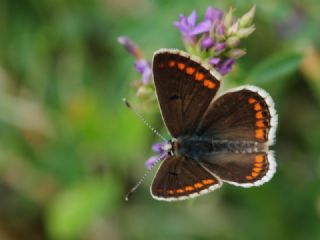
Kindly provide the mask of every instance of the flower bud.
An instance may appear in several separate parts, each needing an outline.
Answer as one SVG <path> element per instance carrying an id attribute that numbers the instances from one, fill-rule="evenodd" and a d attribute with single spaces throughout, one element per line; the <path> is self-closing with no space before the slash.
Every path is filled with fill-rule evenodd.
<path id="1" fill-rule="evenodd" d="M 224 43 L 219 43 L 215 44 L 214 48 L 214 52 L 215 54 L 219 54 L 223 52 L 226 48 L 226 44 Z"/>
<path id="2" fill-rule="evenodd" d="M 229 47 L 233 48 L 237 47 L 240 41 L 239 37 L 235 36 L 231 36 L 233 37 L 228 38 L 226 42 Z"/>
<path id="3" fill-rule="evenodd" d="M 241 27 L 246 27 L 250 25 L 251 25 L 252 22 L 255 14 L 256 8 L 255 4 L 249 11 L 240 18 L 240 27 L 243 28 Z"/>
<path id="4" fill-rule="evenodd" d="M 214 66 L 220 63 L 221 59 L 222 58 L 216 57 L 214 57 L 210 59 L 209 60 L 208 62 L 213 66 Z"/>
<path id="5" fill-rule="evenodd" d="M 226 39 L 225 35 L 221 34 L 214 34 L 214 38 L 216 41 L 217 42 L 224 42 Z"/>
<path id="6" fill-rule="evenodd" d="M 229 36 L 234 35 L 238 32 L 239 28 L 239 23 L 237 20 L 236 23 L 235 21 L 229 29 L 228 28 L 227 35 Z"/>
<path id="7" fill-rule="evenodd" d="M 253 24 L 252 26 L 247 28 L 243 28 L 238 31 L 237 36 L 240 38 L 245 38 L 247 37 L 255 31 L 255 28 Z"/>
<path id="8" fill-rule="evenodd" d="M 225 16 L 223 22 L 225 27 L 228 28 L 231 26 L 233 19 L 233 13 L 234 9 L 231 7 L 228 12 Z"/>
<path id="9" fill-rule="evenodd" d="M 246 51 L 242 49 L 232 49 L 228 52 L 227 52 L 226 56 L 233 59 L 237 59 L 241 57 L 246 54 Z"/>
<path id="10" fill-rule="evenodd" d="M 228 59 L 227 59 L 216 69 L 218 70 L 220 74 L 225 75 L 231 71 L 234 64 L 235 64 L 235 60 L 230 58 Z"/>
<path id="11" fill-rule="evenodd" d="M 208 49 L 214 46 L 214 42 L 215 43 L 213 39 L 209 36 L 208 36 L 204 38 L 201 43 L 201 48 L 204 49 Z"/>

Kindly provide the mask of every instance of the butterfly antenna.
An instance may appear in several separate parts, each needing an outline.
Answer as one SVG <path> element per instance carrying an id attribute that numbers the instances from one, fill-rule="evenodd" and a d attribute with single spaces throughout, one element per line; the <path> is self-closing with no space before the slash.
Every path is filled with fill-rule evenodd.
<path id="1" fill-rule="evenodd" d="M 154 160 L 154 162 L 151 166 L 144 174 L 135 186 L 132 188 L 131 189 L 126 195 L 125 200 L 128 201 L 130 196 L 142 183 L 149 174 L 154 167 L 158 162 L 164 160 L 167 155 L 167 153 L 162 154 L 155 162 Z"/>
<path id="2" fill-rule="evenodd" d="M 143 116 L 134 109 L 133 109 L 131 105 L 127 100 L 126 98 L 123 98 L 123 101 L 126 107 L 133 111 L 142 121 L 146 126 L 150 129 L 159 137 L 163 140 L 167 142 L 168 142 L 168 139 L 167 139 L 161 135 L 158 131 L 151 126 Z"/>

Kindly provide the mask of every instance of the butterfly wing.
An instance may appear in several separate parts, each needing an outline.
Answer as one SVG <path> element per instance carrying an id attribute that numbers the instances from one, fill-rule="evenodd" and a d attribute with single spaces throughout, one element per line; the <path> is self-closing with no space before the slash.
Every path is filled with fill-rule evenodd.
<path id="1" fill-rule="evenodd" d="M 205 157 L 201 161 L 209 170 L 219 177 L 223 181 L 237 186 L 246 187 L 258 186 L 264 183 L 269 181 L 273 176 L 276 170 L 276 164 L 272 150 L 267 152 L 247 153 L 242 154 L 236 153 L 216 153 L 210 154 Z"/>
<path id="2" fill-rule="evenodd" d="M 154 54 L 153 63 L 153 73 L 155 86 L 160 107 L 163 119 L 168 130 L 173 137 L 177 137 L 183 135 L 191 134 L 199 123 L 199 121 L 205 112 L 220 86 L 220 75 L 208 65 L 203 63 L 197 58 L 193 57 L 182 51 L 176 50 L 161 49 Z"/>
<path id="3" fill-rule="evenodd" d="M 268 143 L 270 146 L 274 141 L 275 132 L 277 125 L 277 115 L 275 110 L 273 101 L 269 94 L 260 88 L 252 86 L 243 87 L 231 90 L 222 95 L 211 104 L 201 120 L 196 133 L 198 135 L 217 139 L 243 141 L 254 141 L 260 143 Z"/>
<path id="4" fill-rule="evenodd" d="M 260 185 L 270 180 L 276 171 L 276 164 L 272 152 L 268 150 L 269 145 L 274 142 L 274 137 L 277 124 L 277 116 L 272 99 L 264 90 L 253 86 L 247 86 L 232 90 L 224 94 L 211 104 L 200 123 L 197 130 L 197 135 L 210 138 L 227 141 L 233 141 L 247 143 L 251 143 L 252 149 L 235 152 L 230 152 L 212 153 L 202 156 L 201 162 L 205 163 L 208 169 L 218 176 L 224 181 L 239 186 L 248 187 Z"/>
<path id="5" fill-rule="evenodd" d="M 160 200 L 168 201 L 183 200 L 189 198 L 196 197 L 214 190 L 222 186 L 222 182 L 216 176 L 209 171 L 203 166 L 197 162 L 189 158 L 178 156 L 170 156 L 163 162 L 158 171 L 153 181 L 151 188 L 151 194 L 155 199 Z"/>

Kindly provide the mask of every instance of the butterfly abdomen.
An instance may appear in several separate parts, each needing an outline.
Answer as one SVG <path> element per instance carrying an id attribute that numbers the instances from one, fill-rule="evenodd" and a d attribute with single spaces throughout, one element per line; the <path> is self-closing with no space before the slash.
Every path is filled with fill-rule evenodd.
<path id="1" fill-rule="evenodd" d="M 254 141 L 244 141 L 225 140 L 213 139 L 195 136 L 188 136 L 182 137 L 177 139 L 177 143 L 174 150 L 175 155 L 180 156 L 185 156 L 196 160 L 198 159 L 202 159 L 205 155 L 217 153 L 235 153 L 242 154 L 258 152 L 265 150 L 265 145 Z"/>

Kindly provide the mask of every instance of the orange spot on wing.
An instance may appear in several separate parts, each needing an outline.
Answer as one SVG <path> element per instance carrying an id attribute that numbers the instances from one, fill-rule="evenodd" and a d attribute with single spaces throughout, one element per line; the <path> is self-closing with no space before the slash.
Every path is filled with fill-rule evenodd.
<path id="1" fill-rule="evenodd" d="M 256 167 L 262 168 L 263 164 L 264 163 L 257 163 L 257 162 L 253 165 Z"/>
<path id="2" fill-rule="evenodd" d="M 262 168 L 256 167 L 252 169 L 254 170 L 253 171 L 258 173 L 262 170 L 260 169 Z"/>
<path id="3" fill-rule="evenodd" d="M 252 180 L 254 178 L 251 176 L 246 176 L 247 181 L 248 180 Z"/>
<path id="4" fill-rule="evenodd" d="M 177 189 L 176 192 L 179 193 L 183 193 L 185 191 L 182 189 Z"/>
<path id="5" fill-rule="evenodd" d="M 254 110 L 256 111 L 260 111 L 262 108 L 262 107 L 260 103 L 256 103 L 254 106 Z"/>
<path id="6" fill-rule="evenodd" d="M 196 81 L 200 81 L 204 79 L 204 74 L 199 72 L 198 71 L 195 75 L 195 79 Z"/>
<path id="7" fill-rule="evenodd" d="M 194 187 L 190 186 L 186 186 L 185 189 L 187 191 L 193 191 L 194 189 Z"/>
<path id="8" fill-rule="evenodd" d="M 204 83 L 203 83 L 205 87 L 207 87 L 209 89 L 213 89 L 217 86 L 216 85 L 215 83 L 211 81 L 206 79 L 205 81 L 204 79 Z"/>
<path id="9" fill-rule="evenodd" d="M 257 112 L 255 116 L 256 116 L 257 119 L 263 119 L 263 115 L 261 111 L 259 112 Z"/>
<path id="10" fill-rule="evenodd" d="M 196 183 L 194 184 L 195 188 L 202 188 L 203 186 L 203 184 L 201 183 Z"/>
<path id="11" fill-rule="evenodd" d="M 170 194 L 174 194 L 174 191 L 172 190 L 167 190 L 167 193 Z"/>
<path id="12" fill-rule="evenodd" d="M 251 173 L 252 177 L 256 178 L 254 177 L 256 177 L 260 174 L 259 173 L 253 172 Z"/>
<path id="13" fill-rule="evenodd" d="M 258 163 L 262 163 L 264 160 L 264 156 L 262 155 L 257 155 L 255 158 L 255 162 Z"/>
<path id="14" fill-rule="evenodd" d="M 260 120 L 256 122 L 256 127 L 262 127 L 260 128 L 265 127 L 265 125 L 263 121 L 264 120 Z"/>
<path id="15" fill-rule="evenodd" d="M 195 68 L 191 67 L 187 67 L 186 72 L 188 75 L 192 75 L 195 71 Z"/>
<path id="16" fill-rule="evenodd" d="M 248 101 L 251 105 L 252 104 L 256 102 L 257 101 L 253 98 L 249 98 Z"/>
<path id="17" fill-rule="evenodd" d="M 168 65 L 170 66 L 168 67 L 173 67 L 177 64 L 176 63 L 175 61 L 169 61 Z"/>
<path id="18" fill-rule="evenodd" d="M 265 136 L 264 131 L 263 129 L 257 129 L 255 133 L 256 138 L 259 139 L 264 139 Z"/>
<path id="19" fill-rule="evenodd" d="M 215 182 L 213 179 L 206 179 L 201 181 L 203 182 L 203 183 L 207 185 L 211 184 Z"/>
<path id="20" fill-rule="evenodd" d="M 182 70 L 187 66 L 183 63 L 178 63 L 178 67 L 181 71 Z"/>

